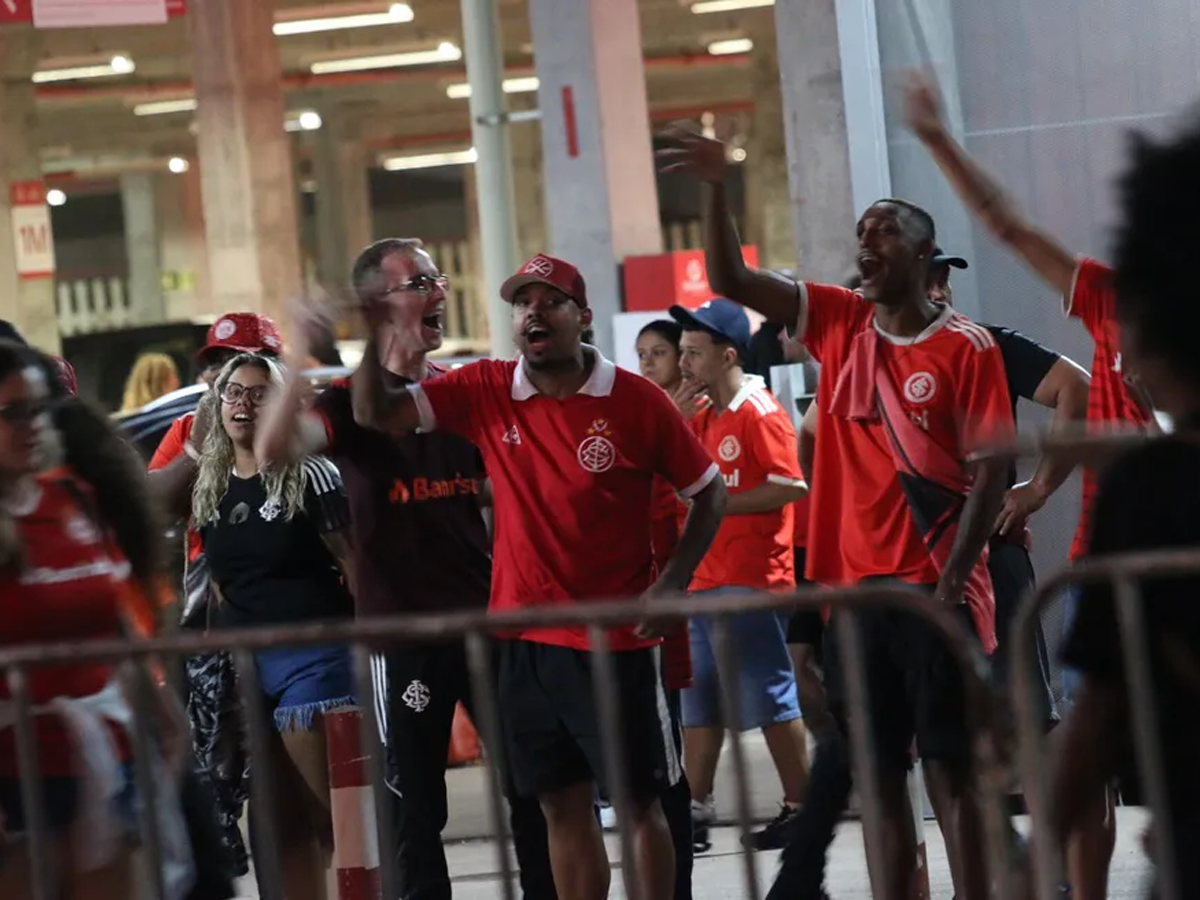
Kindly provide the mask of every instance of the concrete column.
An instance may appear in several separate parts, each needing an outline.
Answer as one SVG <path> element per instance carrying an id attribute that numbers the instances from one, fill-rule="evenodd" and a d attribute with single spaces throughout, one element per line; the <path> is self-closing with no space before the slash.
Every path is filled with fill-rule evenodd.
<path id="1" fill-rule="evenodd" d="M 843 77 L 835 0 L 777 0 L 774 10 L 780 73 L 792 213 L 799 263 L 806 275 L 817 280 L 840 280 L 852 264 L 855 250 L 855 225 L 858 214 L 852 196 L 846 111 L 842 88 Z"/>
<path id="2" fill-rule="evenodd" d="M 183 321 L 198 318 L 210 312 L 212 307 L 206 228 L 200 172 L 196 161 L 192 160 L 187 173 L 159 175 L 155 180 L 160 263 L 164 278 L 162 284 L 163 316 L 166 321 Z"/>
<path id="3" fill-rule="evenodd" d="M 323 125 L 313 136 L 313 172 L 316 182 L 317 277 L 320 282 L 330 288 L 348 286 L 352 264 L 358 253 L 373 239 L 367 155 L 359 138 L 357 126 L 340 108 L 321 110 Z"/>
<path id="4" fill-rule="evenodd" d="M 517 218 L 518 240 L 522 260 L 528 259 L 540 252 L 546 251 L 546 213 L 543 177 L 543 143 L 541 121 L 527 120 L 513 123 L 509 129 L 513 161 L 515 203 Z M 510 97 L 510 108 L 514 111 L 527 111 L 537 108 L 537 94 L 518 94 Z"/>
<path id="5" fill-rule="evenodd" d="M 206 0 L 190 9 L 187 18 L 191 28 L 192 66 L 197 100 L 198 144 L 212 285 L 210 313 L 247 310 L 260 312 L 283 322 L 284 301 L 301 286 L 302 272 L 293 161 L 284 126 L 284 108 L 277 41 L 272 32 L 272 4 L 230 0 Z"/>
<path id="6" fill-rule="evenodd" d="M 752 114 L 745 166 L 747 241 L 757 245 L 760 264 L 767 268 L 794 268 L 798 262 L 793 221 L 793 200 L 788 181 L 788 162 L 783 120 L 783 93 L 778 62 L 775 30 L 769 8 L 754 15 L 748 33 L 754 41 L 752 61 L 752 94 L 755 106 Z"/>
<path id="7" fill-rule="evenodd" d="M 128 274 L 130 324 L 156 324 L 163 321 L 165 310 L 160 245 L 160 228 L 157 217 L 156 179 L 164 177 L 148 171 L 124 173 L 120 180 Z"/>
<path id="8" fill-rule="evenodd" d="M 627 256 L 662 252 L 663 248 L 637 4 L 636 0 L 529 0 L 539 91 L 549 252 L 577 265 L 587 282 L 590 302 L 596 313 L 596 339 L 605 352 L 612 352 L 611 316 L 622 309 L 618 264 Z"/>
<path id="9" fill-rule="evenodd" d="M 41 180 L 40 150 L 36 104 L 33 86 L 28 80 L 8 81 L 0 79 L 0 172 L 0 318 L 11 321 L 30 343 L 46 352 L 57 353 L 60 348 L 55 282 L 54 277 L 24 278 L 18 276 L 10 201 L 10 185 L 15 182 Z M 7 34 L 0 29 L 0 59 L 8 60 L 31 49 L 21 46 L 29 41 L 26 30 Z"/>

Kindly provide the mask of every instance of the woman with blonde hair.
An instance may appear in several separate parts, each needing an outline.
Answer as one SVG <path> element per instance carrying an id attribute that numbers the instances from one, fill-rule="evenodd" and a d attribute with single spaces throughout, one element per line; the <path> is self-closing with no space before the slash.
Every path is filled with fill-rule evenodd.
<path id="1" fill-rule="evenodd" d="M 198 410 L 189 452 L 199 456 L 191 503 L 191 525 L 201 536 L 218 600 L 208 619 L 214 627 L 266 626 L 350 617 L 353 613 L 340 533 L 348 524 L 348 503 L 337 468 L 316 455 L 284 466 L 261 465 L 254 452 L 255 431 L 264 405 L 283 381 L 283 369 L 275 360 L 244 352 L 226 363 Z M 260 827 L 264 814 L 274 816 L 287 900 L 322 899 L 333 840 L 323 714 L 354 703 L 350 658 L 346 646 L 284 647 L 256 651 L 255 663 L 266 706 L 274 715 L 274 736 L 270 760 L 250 760 L 252 773 L 266 763 L 274 780 L 274 811 L 251 810 L 251 853 L 266 850 Z"/>
<path id="2" fill-rule="evenodd" d="M 178 370 L 172 358 L 165 353 L 144 353 L 137 359 L 126 381 L 121 412 L 124 413 L 138 410 L 164 395 L 179 389 L 180 381 Z"/>

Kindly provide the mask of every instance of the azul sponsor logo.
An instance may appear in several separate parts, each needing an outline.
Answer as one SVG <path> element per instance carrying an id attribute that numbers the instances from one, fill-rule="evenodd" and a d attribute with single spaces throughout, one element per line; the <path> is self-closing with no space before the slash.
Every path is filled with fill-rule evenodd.
<path id="1" fill-rule="evenodd" d="M 411 502 L 423 502 L 431 500 L 470 496 L 476 496 L 481 494 L 483 479 L 477 478 L 469 478 L 460 475 L 450 479 L 434 479 L 419 477 L 406 482 L 402 479 L 396 479 L 389 494 L 389 500 L 394 504 L 405 504 Z"/>
<path id="2" fill-rule="evenodd" d="M 740 469 L 736 469 L 730 473 L 721 473 L 727 487 L 732 489 L 733 488 L 740 488 Z"/>

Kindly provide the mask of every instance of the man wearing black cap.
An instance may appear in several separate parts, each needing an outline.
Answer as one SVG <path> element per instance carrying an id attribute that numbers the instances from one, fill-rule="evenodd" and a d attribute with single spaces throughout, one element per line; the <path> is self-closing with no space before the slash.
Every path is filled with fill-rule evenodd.
<path id="1" fill-rule="evenodd" d="M 693 576 L 689 589 L 695 594 L 710 596 L 795 589 L 793 541 L 795 504 L 808 491 L 798 465 L 796 433 L 791 419 L 758 376 L 746 376 L 742 360 L 750 340 L 749 323 L 743 308 L 729 300 L 715 299 L 692 311 L 676 305 L 669 312 L 682 326 L 681 365 L 685 380 L 701 384 L 710 402 L 689 420 L 694 431 L 719 467 L 730 494 L 725 517 L 710 549 Z M 786 618 L 773 611 L 746 613 L 727 620 L 736 647 L 737 671 L 721 671 L 715 657 L 712 619 L 697 615 L 689 622 L 694 681 L 682 694 L 685 761 L 692 793 L 693 838 L 696 849 L 707 849 L 707 833 L 714 817 L 712 788 L 726 728 L 742 731 L 761 728 L 781 782 L 783 797 L 779 816 L 762 831 L 747 838 L 756 850 L 783 846 L 783 828 L 797 811 L 807 780 L 807 748 L 794 675 L 785 639 Z M 740 698 L 741 722 L 722 721 L 721 697 L 735 690 Z"/>

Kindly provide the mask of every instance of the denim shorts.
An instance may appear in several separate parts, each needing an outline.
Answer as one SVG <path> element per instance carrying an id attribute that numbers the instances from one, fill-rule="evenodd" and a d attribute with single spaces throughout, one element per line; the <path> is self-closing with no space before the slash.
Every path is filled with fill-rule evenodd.
<path id="1" fill-rule="evenodd" d="M 254 657 L 262 690 L 272 708 L 275 727 L 280 732 L 310 730 L 315 716 L 330 710 L 354 704 L 354 687 L 349 650 L 344 646 L 331 647 L 290 647 L 257 651 Z"/>
<path id="2" fill-rule="evenodd" d="M 79 780 L 69 776 L 51 776 L 43 778 L 43 802 L 50 831 L 65 830 L 75 818 L 79 808 Z M 26 819 L 18 780 L 14 778 L 0 778 L 0 816 L 3 820 L 0 833 L 11 835 L 22 835 L 26 828 Z M 124 763 L 122 767 L 122 786 L 113 801 L 117 817 L 131 837 L 139 833 L 139 825 L 133 767 L 132 763 Z"/>
<path id="3" fill-rule="evenodd" d="M 799 719 L 801 714 L 793 669 L 786 642 L 788 615 L 772 611 L 761 611 L 727 617 L 738 671 L 734 673 L 718 673 L 713 636 L 713 620 L 705 616 L 692 616 L 689 628 L 694 680 L 693 686 L 682 691 L 682 723 L 684 727 L 718 727 L 723 724 L 721 690 L 737 689 L 740 709 L 739 732 Z M 759 592 L 753 588 L 727 587 L 696 593 L 696 598 L 724 596 Z"/>

